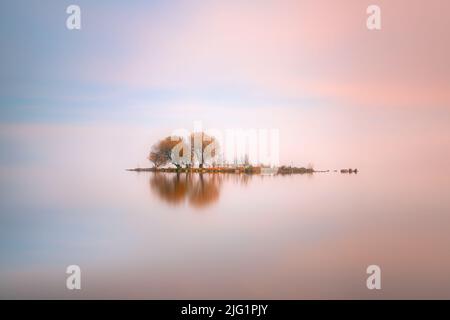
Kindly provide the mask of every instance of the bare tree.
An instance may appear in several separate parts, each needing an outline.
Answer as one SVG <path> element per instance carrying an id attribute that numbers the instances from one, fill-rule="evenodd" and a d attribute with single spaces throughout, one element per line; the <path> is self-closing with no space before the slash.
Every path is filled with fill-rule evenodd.
<path id="1" fill-rule="evenodd" d="M 173 151 L 176 146 L 180 143 L 184 143 L 181 137 L 166 137 L 165 139 L 161 140 L 153 146 L 148 158 L 153 164 L 157 167 L 164 165 L 170 162 L 178 168 L 182 166 L 178 161 L 174 156 Z M 182 147 L 179 156 L 183 156 L 183 149 Z"/>
<path id="2" fill-rule="evenodd" d="M 218 154 L 218 144 L 215 138 L 209 136 L 203 132 L 191 133 L 187 142 L 180 137 L 167 137 L 153 145 L 148 157 L 149 160 L 153 163 L 155 168 L 157 168 L 170 163 L 181 169 L 181 165 L 192 166 L 196 160 L 199 164 L 199 168 L 203 168 L 204 164 L 214 161 L 215 156 Z M 186 150 L 189 154 L 183 155 Z"/>
<path id="3" fill-rule="evenodd" d="M 164 165 L 168 162 L 168 159 L 160 152 L 157 149 L 153 148 L 148 157 L 148 158 L 153 164 L 155 168 L 157 168 Z"/>

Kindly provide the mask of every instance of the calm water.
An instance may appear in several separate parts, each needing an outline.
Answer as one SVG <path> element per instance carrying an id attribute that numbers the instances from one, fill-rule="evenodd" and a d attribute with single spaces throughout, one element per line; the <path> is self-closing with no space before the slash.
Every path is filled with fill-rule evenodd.
<path id="1" fill-rule="evenodd" d="M 363 170 L 355 176 L 331 172 L 308 175 L 276 176 L 205 174 L 201 175 L 138 173 L 105 169 L 55 170 L 31 167 L 26 170 L 2 170 L 0 242 L 0 298 L 334 298 L 450 298 L 450 202 L 447 196 L 449 184 L 440 174 L 392 173 Z M 75 263 L 82 268 L 82 290 L 77 292 L 65 290 L 65 267 Z M 366 289 L 366 267 L 371 264 L 379 264 L 382 270 L 382 290 L 376 292 Z"/>

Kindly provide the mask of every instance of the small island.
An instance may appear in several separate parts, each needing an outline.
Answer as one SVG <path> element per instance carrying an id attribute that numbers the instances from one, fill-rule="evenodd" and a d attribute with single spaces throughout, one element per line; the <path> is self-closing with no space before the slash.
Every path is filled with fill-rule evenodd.
<path id="1" fill-rule="evenodd" d="M 126 171 L 143 172 L 155 172 L 178 173 L 211 173 L 250 174 L 279 174 L 283 175 L 292 174 L 302 174 L 325 173 L 330 172 L 330 170 L 314 170 L 313 168 L 297 167 L 287 166 L 275 167 L 253 166 L 252 165 L 246 166 L 240 166 L 226 165 L 228 166 L 208 167 L 201 168 L 195 167 L 182 168 L 173 167 L 155 168 L 157 167 L 143 168 L 138 167 L 126 169 Z M 341 169 L 339 172 L 345 174 L 357 174 L 359 169 Z M 333 171 L 338 172 L 338 169 Z"/>
<path id="2" fill-rule="evenodd" d="M 330 172 L 330 170 L 315 170 L 312 164 L 305 167 L 286 166 L 256 165 L 250 164 L 248 155 L 245 155 L 239 162 L 236 157 L 232 163 L 228 163 L 219 157 L 218 144 L 215 138 L 209 136 L 203 132 L 193 133 L 187 138 L 169 136 L 153 145 L 147 158 L 153 165 L 153 167 L 145 168 L 138 167 L 126 169 L 127 171 L 142 172 L 188 173 L 217 173 L 240 174 L 275 174 L 279 175 L 323 173 Z M 358 174 L 358 169 L 349 169 L 340 169 L 339 173 L 348 174 Z M 335 173 L 339 170 L 333 170 Z"/>

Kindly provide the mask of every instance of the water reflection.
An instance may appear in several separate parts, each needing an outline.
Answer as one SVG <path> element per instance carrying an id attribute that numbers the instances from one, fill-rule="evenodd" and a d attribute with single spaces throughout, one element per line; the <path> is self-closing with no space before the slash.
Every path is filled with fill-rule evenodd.
<path id="1" fill-rule="evenodd" d="M 220 190 L 224 177 L 222 174 L 206 174 L 184 173 L 179 174 L 165 173 L 154 173 L 150 178 L 149 182 L 151 190 L 161 199 L 173 205 L 179 205 L 186 202 L 191 206 L 199 208 L 205 207 L 212 204 L 218 200 L 220 195 Z"/>
<path id="2" fill-rule="evenodd" d="M 248 184 L 252 176 L 248 174 L 237 174 L 209 173 L 205 174 L 191 173 L 153 173 L 149 179 L 149 183 L 151 191 L 164 201 L 173 205 L 180 205 L 186 203 L 192 207 L 201 208 L 208 206 L 219 200 L 220 195 L 220 190 L 224 181 L 229 181 L 235 184 L 246 185 Z"/>

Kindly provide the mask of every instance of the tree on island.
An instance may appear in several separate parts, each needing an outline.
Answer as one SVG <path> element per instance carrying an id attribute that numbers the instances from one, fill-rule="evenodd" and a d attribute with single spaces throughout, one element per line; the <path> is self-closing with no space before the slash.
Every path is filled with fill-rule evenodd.
<path id="1" fill-rule="evenodd" d="M 174 164 L 177 168 L 181 168 L 181 166 L 178 162 L 172 151 L 175 147 L 177 147 L 180 143 L 184 143 L 182 137 L 166 137 L 165 139 L 161 140 L 154 145 L 153 145 L 148 158 L 154 165 L 155 168 L 166 165 L 168 163 Z M 181 148 L 179 155 L 182 156 L 183 148 Z"/>
<path id="2" fill-rule="evenodd" d="M 167 164 L 170 163 L 180 169 L 182 165 L 191 166 L 196 162 L 198 162 L 200 168 L 203 168 L 204 164 L 214 160 L 214 158 L 218 153 L 218 144 L 216 139 L 202 132 L 196 132 L 189 136 L 187 141 L 180 137 L 167 137 L 153 145 L 147 159 L 152 162 L 155 168 L 158 168 Z M 186 156 L 183 152 L 187 151 Z"/>
<path id="3" fill-rule="evenodd" d="M 154 166 L 154 168 L 158 168 L 161 166 L 165 165 L 168 161 L 168 160 L 164 155 L 163 153 L 159 152 L 159 151 L 156 147 L 152 147 L 152 149 L 148 157 L 148 160 L 152 162 Z"/>
<path id="4" fill-rule="evenodd" d="M 210 160 L 214 160 L 214 157 L 218 154 L 218 150 L 219 146 L 216 137 L 210 136 L 203 132 L 195 132 L 190 135 L 191 160 L 190 163 L 193 164 L 196 159 L 199 164 L 199 168 L 203 168 L 204 164 L 210 163 Z"/>

